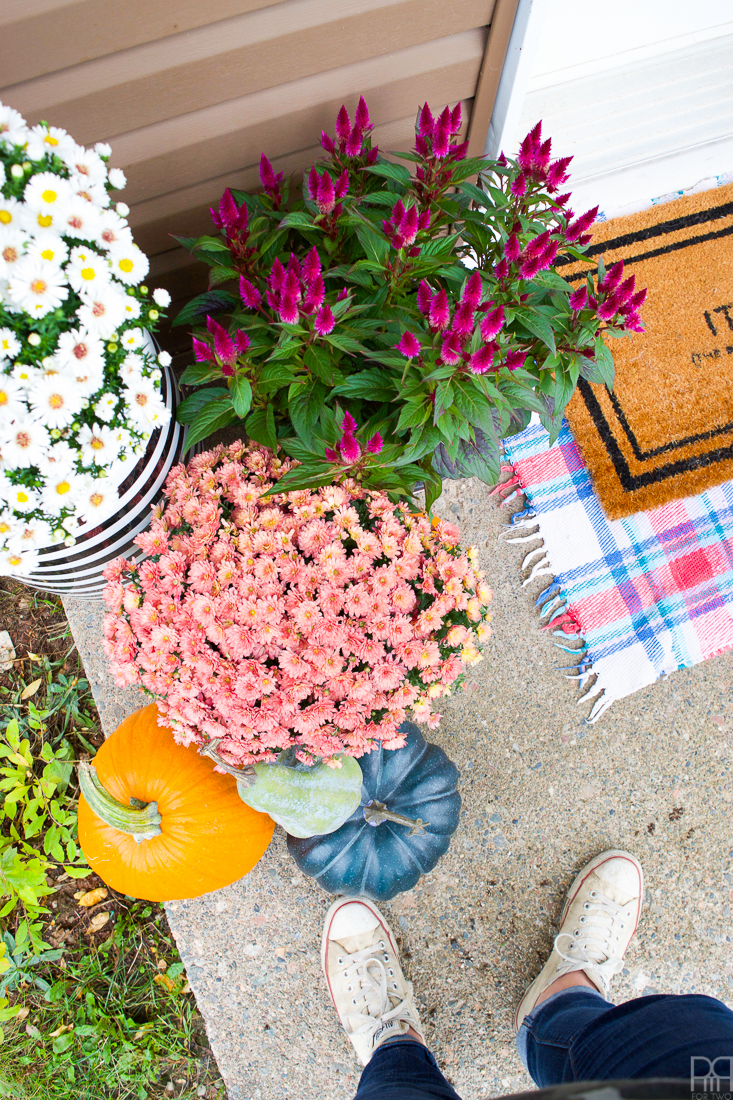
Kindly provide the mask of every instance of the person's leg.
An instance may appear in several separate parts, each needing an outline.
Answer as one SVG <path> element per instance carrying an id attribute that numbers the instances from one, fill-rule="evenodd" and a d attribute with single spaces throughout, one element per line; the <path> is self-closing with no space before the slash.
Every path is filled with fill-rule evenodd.
<path id="1" fill-rule="evenodd" d="M 604 998 L 610 978 L 621 968 L 621 960 L 636 927 L 642 900 L 643 882 L 640 865 L 628 854 L 612 851 L 597 856 L 579 874 L 570 889 L 561 920 L 561 928 L 549 961 L 524 995 L 517 1010 L 518 1049 L 532 1077 L 540 1087 L 571 1081 L 608 1080 L 657 1077 L 690 1079 L 693 1057 L 702 1071 L 717 1058 L 724 1076 L 733 1051 L 733 1013 L 720 1002 L 700 995 L 641 997 L 615 1007 Z"/>
<path id="2" fill-rule="evenodd" d="M 542 1087 L 578 1078 L 572 1076 L 570 1050 L 574 1037 L 612 1007 L 605 997 L 612 977 L 622 969 L 622 960 L 638 924 L 643 898 L 643 872 L 637 860 L 627 853 L 611 849 L 595 857 L 582 869 L 570 887 L 560 919 L 560 929 L 547 962 L 520 1000 L 515 1015 L 519 1053 L 535 1083 Z"/>
<path id="3" fill-rule="evenodd" d="M 442 1075 L 433 1056 L 424 1044 L 404 1039 L 391 1041 L 379 1046 L 363 1070 L 355 1100 L 461 1100 Z"/>
<path id="4" fill-rule="evenodd" d="M 406 981 L 401 969 L 396 942 L 390 927 L 376 906 L 370 900 L 342 898 L 333 904 L 326 916 L 322 944 L 322 962 L 329 992 L 342 1024 L 364 1069 L 355 1100 L 461 1100 L 441 1073 L 434 1058 L 424 1044 L 420 1020 L 414 1005 L 412 985 Z"/>

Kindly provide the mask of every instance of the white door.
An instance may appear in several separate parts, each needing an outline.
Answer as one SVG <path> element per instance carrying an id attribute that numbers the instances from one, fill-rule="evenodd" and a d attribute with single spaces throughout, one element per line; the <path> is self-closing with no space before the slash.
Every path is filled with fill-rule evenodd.
<path id="1" fill-rule="evenodd" d="M 652 199 L 698 186 L 714 186 L 717 177 L 733 178 L 733 0 L 521 0 L 514 35 L 489 137 L 488 152 L 515 152 L 520 139 L 541 118 L 544 136 L 552 136 L 554 155 L 573 155 L 571 182 L 576 212 L 598 203 L 606 216 L 648 206 Z"/>

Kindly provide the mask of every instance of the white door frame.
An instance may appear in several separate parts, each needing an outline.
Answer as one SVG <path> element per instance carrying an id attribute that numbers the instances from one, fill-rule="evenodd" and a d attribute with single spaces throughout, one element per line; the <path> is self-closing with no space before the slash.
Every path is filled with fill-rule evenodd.
<path id="1" fill-rule="evenodd" d="M 485 154 L 493 160 L 502 150 L 509 156 L 516 155 L 518 142 L 525 135 L 517 135 L 517 129 L 525 95 L 532 73 L 535 58 L 542 31 L 552 0 L 520 0 L 514 22 L 485 144 Z"/>

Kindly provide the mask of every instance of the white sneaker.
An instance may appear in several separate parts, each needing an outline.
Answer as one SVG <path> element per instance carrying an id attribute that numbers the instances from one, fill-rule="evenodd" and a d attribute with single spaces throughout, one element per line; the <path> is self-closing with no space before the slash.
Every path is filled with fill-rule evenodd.
<path id="1" fill-rule="evenodd" d="M 341 898 L 332 905 L 326 915 L 322 944 L 322 962 L 331 998 L 362 1065 L 366 1066 L 376 1048 L 389 1038 L 406 1033 L 411 1026 L 423 1038 L 421 1024 L 413 1002 L 413 985 L 406 981 L 401 970 L 395 938 L 388 924 L 376 906 L 365 898 Z"/>
<path id="2" fill-rule="evenodd" d="M 561 916 L 560 932 L 555 938 L 553 950 L 545 966 L 523 995 L 515 1014 L 515 1027 L 518 1032 L 526 1015 L 533 1011 L 538 999 L 548 986 L 560 977 L 573 971 L 582 971 L 604 996 L 608 995 L 610 979 L 623 968 L 623 957 L 636 930 L 643 900 L 643 872 L 638 860 L 627 852 L 610 850 L 595 856 L 579 873 L 570 888 Z"/>

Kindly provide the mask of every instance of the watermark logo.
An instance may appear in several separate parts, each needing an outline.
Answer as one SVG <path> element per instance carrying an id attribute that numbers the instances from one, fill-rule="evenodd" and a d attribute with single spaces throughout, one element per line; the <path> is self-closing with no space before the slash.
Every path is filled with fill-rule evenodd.
<path id="1" fill-rule="evenodd" d="M 704 1056 L 693 1056 L 690 1060 L 690 1078 L 691 1100 L 733 1100 L 733 1055 L 725 1056 L 721 1055 L 714 1059 L 710 1059 Z"/>

